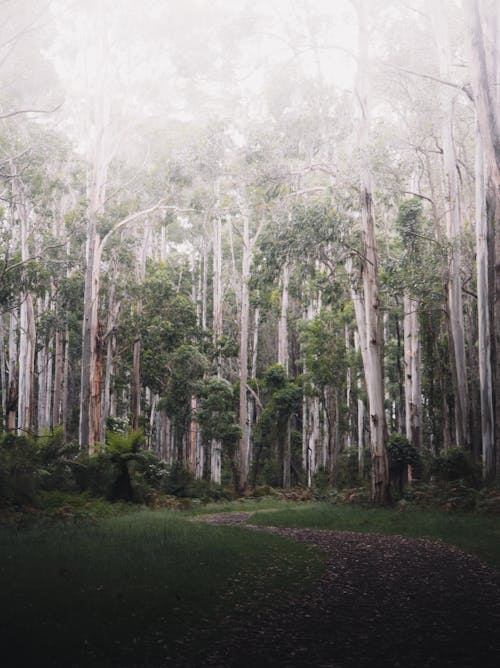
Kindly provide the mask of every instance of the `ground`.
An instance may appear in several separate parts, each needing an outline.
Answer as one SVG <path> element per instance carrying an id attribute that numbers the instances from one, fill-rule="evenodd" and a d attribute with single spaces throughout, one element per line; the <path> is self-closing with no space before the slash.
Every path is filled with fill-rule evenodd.
<path id="1" fill-rule="evenodd" d="M 247 526 L 247 530 L 264 530 L 314 545 L 327 553 L 327 567 L 321 579 L 304 598 L 284 604 L 277 601 L 273 607 L 249 618 L 239 615 L 236 623 L 229 610 L 224 637 L 196 664 L 200 666 L 276 666 L 291 667 L 308 665 L 312 668 L 341 668 L 371 666 L 418 668 L 434 667 L 475 668 L 500 667 L 500 574 L 476 558 L 443 543 L 392 536 L 320 530 Z M 231 513 L 205 517 L 205 521 L 214 524 L 240 524 L 252 518 L 248 513 Z"/>

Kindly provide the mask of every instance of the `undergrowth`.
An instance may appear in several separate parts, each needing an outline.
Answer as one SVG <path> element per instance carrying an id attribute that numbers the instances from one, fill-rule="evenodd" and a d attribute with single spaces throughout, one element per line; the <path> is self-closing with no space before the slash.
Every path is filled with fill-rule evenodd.
<path id="1" fill-rule="evenodd" d="M 0 532 L 0 585 L 5 603 L 0 609 L 0 624 L 4 641 L 2 653 L 4 666 L 46 665 L 63 666 L 158 665 L 159 660 L 171 665 L 196 665 L 196 657 L 213 639 L 222 633 L 227 615 L 252 615 L 259 607 L 270 605 L 306 588 L 322 569 L 323 557 L 306 546 L 274 536 L 254 533 L 238 527 L 214 527 L 190 521 L 189 515 L 176 512 L 147 510 L 93 523 L 60 523 L 54 526 L 38 526 L 19 531 L 4 529 Z"/>

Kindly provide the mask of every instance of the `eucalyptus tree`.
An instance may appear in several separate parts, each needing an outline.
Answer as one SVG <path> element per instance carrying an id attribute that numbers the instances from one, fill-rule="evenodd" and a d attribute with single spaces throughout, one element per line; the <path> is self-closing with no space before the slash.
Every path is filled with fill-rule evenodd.
<path id="1" fill-rule="evenodd" d="M 498 49 L 500 42 L 500 14 L 495 3 L 481 3 L 465 0 L 465 5 L 468 27 L 467 34 L 469 45 L 471 82 L 477 121 L 476 145 L 476 207 L 478 258 L 479 341 L 483 454 L 483 468 L 486 478 L 492 478 L 499 471 L 500 449 L 500 333 L 500 273 L 496 268 L 494 277 L 487 265 L 497 267 L 500 256 L 500 236 L 498 229 L 500 206 L 500 123 L 498 109 L 499 94 L 496 88 L 498 79 Z"/>
<path id="2" fill-rule="evenodd" d="M 447 205 L 447 234 L 451 247 L 451 252 L 448 283 L 448 301 L 451 341 L 453 349 L 453 372 L 456 401 L 455 408 L 456 435 L 458 447 L 470 449 L 469 399 L 465 343 L 461 278 L 461 258 L 460 239 L 462 227 L 462 217 L 460 204 L 459 179 L 456 149 L 453 130 L 454 99 L 458 92 L 449 86 L 443 85 L 440 90 L 443 110 L 442 129 L 443 161 L 446 185 L 445 189 Z M 452 53 L 444 1 L 430 3 L 434 31 L 438 52 L 440 77 L 446 81 L 452 80 Z"/>
<path id="3" fill-rule="evenodd" d="M 369 13 L 367 3 L 362 1 L 355 3 L 358 19 L 358 65 L 356 85 L 356 93 L 359 106 L 358 113 L 358 145 L 360 153 L 360 199 L 362 240 L 361 244 L 360 269 L 362 287 L 363 311 L 356 311 L 362 350 L 368 399 L 371 463 L 371 495 L 373 503 L 382 504 L 388 501 L 390 483 L 386 445 L 388 437 L 384 406 L 384 385 L 382 369 L 383 358 L 381 322 L 378 279 L 378 259 L 375 226 L 375 215 L 372 179 L 367 153 L 369 146 L 369 99 L 368 22 Z"/>

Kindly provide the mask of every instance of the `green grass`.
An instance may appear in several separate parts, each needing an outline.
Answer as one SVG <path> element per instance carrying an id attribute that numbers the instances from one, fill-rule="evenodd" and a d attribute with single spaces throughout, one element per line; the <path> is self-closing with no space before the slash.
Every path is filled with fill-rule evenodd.
<path id="1" fill-rule="evenodd" d="M 334 505 L 326 503 L 307 504 L 297 509 L 268 513 L 264 512 L 256 514 L 250 521 L 254 524 L 287 527 L 303 527 L 344 531 L 352 531 L 435 539 L 454 545 L 469 553 L 476 555 L 500 569 L 500 522 L 498 517 L 468 513 L 456 513 L 433 510 L 407 509 L 403 510 L 368 508 L 353 506 Z"/>
<path id="2" fill-rule="evenodd" d="M 3 638 L 2 665 L 106 666 L 117 665 L 155 665 L 155 661 L 169 661 L 178 666 L 180 656 L 195 656 L 221 631 L 219 627 L 227 613 L 251 615 L 251 607 L 276 602 L 288 592 L 298 592 L 320 573 L 324 557 L 305 546 L 274 536 L 252 532 L 240 527 L 214 527 L 190 521 L 188 514 L 168 511 L 144 511 L 92 523 L 61 523 L 57 525 L 33 527 L 19 531 L 5 529 L 0 532 L 0 588 L 3 602 L 0 608 L 0 626 Z M 6 654 L 18 659 L 5 662 Z"/>
<path id="3" fill-rule="evenodd" d="M 251 512 L 268 510 L 273 511 L 290 510 L 304 507 L 304 502 L 283 501 L 269 496 L 263 497 L 243 497 L 235 501 L 217 502 L 201 505 L 187 512 L 197 515 L 232 512 Z"/>

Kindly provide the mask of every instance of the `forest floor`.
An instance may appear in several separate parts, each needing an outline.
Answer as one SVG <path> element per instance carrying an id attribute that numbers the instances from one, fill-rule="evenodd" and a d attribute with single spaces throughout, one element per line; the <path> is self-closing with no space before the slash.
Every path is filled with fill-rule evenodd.
<path id="1" fill-rule="evenodd" d="M 198 519 L 214 525 L 245 525 L 246 530 L 269 532 L 312 545 L 327 553 L 327 565 L 322 577 L 305 596 L 283 605 L 278 600 L 269 608 L 235 619 L 229 610 L 221 629 L 221 637 L 195 665 L 226 667 L 237 666 L 276 666 L 291 667 L 308 665 L 315 668 L 340 668 L 369 666 L 414 667 L 495 668 L 500 665 L 500 574 L 482 561 L 451 546 L 430 540 L 316 529 L 264 527 L 251 524 L 252 513 L 239 512 L 210 515 Z"/>

